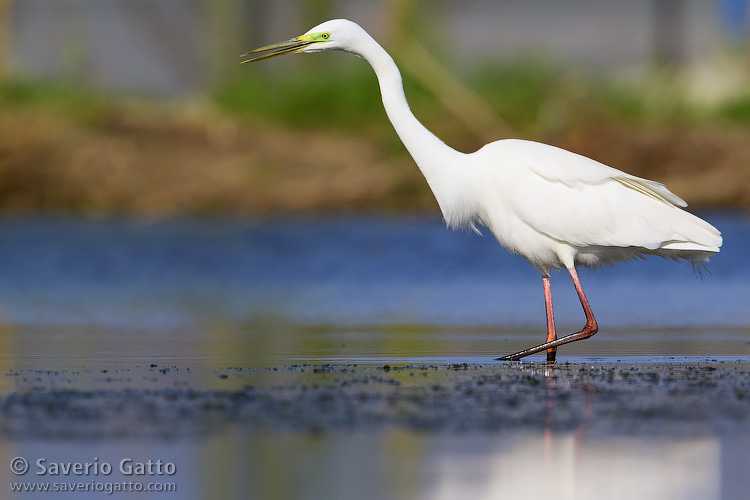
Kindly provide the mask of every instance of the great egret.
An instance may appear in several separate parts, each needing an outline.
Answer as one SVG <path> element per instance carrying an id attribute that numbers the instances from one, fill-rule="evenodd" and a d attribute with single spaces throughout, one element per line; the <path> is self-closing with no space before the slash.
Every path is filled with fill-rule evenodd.
<path id="1" fill-rule="evenodd" d="M 493 142 L 470 154 L 461 153 L 447 146 L 422 125 L 411 112 L 404 93 L 401 75 L 392 58 L 367 32 L 354 22 L 339 19 L 324 22 L 301 36 L 253 50 L 241 56 L 262 52 L 266 54 L 242 61 L 246 63 L 286 54 L 340 50 L 362 57 L 373 67 L 378 80 L 385 110 L 394 128 L 426 179 L 438 203 L 448 228 L 477 228 L 478 224 L 487 227 L 504 248 L 527 259 L 542 275 L 547 324 L 547 342 L 497 359 L 514 360 L 546 350 L 548 362 L 554 362 L 557 346 L 592 337 L 598 330 L 598 326 L 578 278 L 575 266 L 597 267 L 648 255 L 687 260 L 698 266 L 719 250 L 722 243 L 720 232 L 705 221 L 681 209 L 686 203 L 660 183 L 633 176 L 580 155 L 552 146 L 524 140 L 507 139 Z M 586 317 L 586 325 L 578 332 L 557 339 L 554 322 L 550 277 L 551 269 L 568 269 Z"/>

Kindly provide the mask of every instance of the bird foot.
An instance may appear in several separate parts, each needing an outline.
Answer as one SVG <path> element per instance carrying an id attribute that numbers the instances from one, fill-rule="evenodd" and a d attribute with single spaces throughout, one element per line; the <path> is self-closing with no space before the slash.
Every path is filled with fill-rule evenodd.
<path id="1" fill-rule="evenodd" d="M 517 361 L 524 357 L 544 351 L 553 347 L 548 345 L 563 339 L 559 339 L 552 342 L 547 342 L 531 348 L 508 355 L 495 359 L 501 361 Z M 551 356 L 548 352 L 548 357 L 547 361 L 553 363 L 555 362 L 555 352 Z"/>
<path id="2" fill-rule="evenodd" d="M 592 320 L 592 322 L 586 324 L 583 329 L 579 332 L 568 335 L 550 342 L 546 342 L 531 348 L 495 359 L 501 361 L 517 361 L 524 357 L 544 351 L 554 350 L 548 353 L 547 360 L 549 364 L 555 363 L 556 347 L 575 341 L 587 339 L 597 333 L 598 329 L 596 322 Z"/>

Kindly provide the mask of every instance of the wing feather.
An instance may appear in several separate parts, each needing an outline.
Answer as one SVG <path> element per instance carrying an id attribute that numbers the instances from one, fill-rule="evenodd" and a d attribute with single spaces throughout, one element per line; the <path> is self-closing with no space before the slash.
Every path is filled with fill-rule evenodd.
<path id="1" fill-rule="evenodd" d="M 681 209 L 686 203 L 662 184 L 630 175 L 580 155 L 555 147 L 529 141 L 507 140 L 496 143 L 500 148 L 492 154 L 501 161 L 510 163 L 504 169 L 513 184 L 509 209 L 522 221 L 535 231 L 555 240 L 577 247 L 641 247 L 652 252 L 662 249 L 673 249 L 717 251 L 722 243 L 720 233 L 708 223 Z"/>

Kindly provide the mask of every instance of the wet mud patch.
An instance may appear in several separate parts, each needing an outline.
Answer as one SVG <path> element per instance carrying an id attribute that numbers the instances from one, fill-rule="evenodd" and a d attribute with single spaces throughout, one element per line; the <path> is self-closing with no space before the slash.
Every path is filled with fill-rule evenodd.
<path id="1" fill-rule="evenodd" d="M 533 364 L 309 364 L 262 368 L 191 369 L 175 366 L 116 367 L 92 371 L 13 371 L 5 374 L 15 387 L 0 398 L 0 434 L 11 439 L 89 439 L 139 437 L 170 439 L 215 434 L 233 428 L 261 432 L 301 433 L 370 432 L 394 428 L 427 433 L 493 433 L 516 430 L 579 431 L 594 434 L 693 435 L 728 431 L 750 433 L 750 372 L 746 363 L 680 364 L 565 363 L 552 367 Z"/>

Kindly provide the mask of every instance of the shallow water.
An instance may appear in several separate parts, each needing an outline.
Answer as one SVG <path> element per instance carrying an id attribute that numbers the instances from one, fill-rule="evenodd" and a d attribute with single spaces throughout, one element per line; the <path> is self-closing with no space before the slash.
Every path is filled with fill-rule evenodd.
<path id="1" fill-rule="evenodd" d="M 344 217 L 320 219 L 236 220 L 173 220 L 161 221 L 53 218 L 0 218 L 0 324 L 10 348 L 1 350 L 0 367 L 21 360 L 110 362 L 152 359 L 203 359 L 216 366 L 240 361 L 243 365 L 281 364 L 303 358 L 475 356 L 496 355 L 539 341 L 544 328 L 543 297 L 538 273 L 520 257 L 506 253 L 491 236 L 481 237 L 447 231 L 439 220 Z M 570 355 L 615 356 L 626 355 L 740 355 L 750 322 L 750 271 L 745 263 L 750 242 L 750 214 L 709 214 L 704 216 L 722 230 L 726 242 L 701 281 L 690 266 L 656 258 L 621 264 L 601 270 L 580 272 L 582 281 L 602 332 L 587 342 L 563 348 Z M 556 320 L 562 332 L 580 327 L 584 315 L 566 273 L 552 274 Z"/>
<path id="2" fill-rule="evenodd" d="M 0 219 L 0 369 L 4 372 L 64 370 L 65 383 L 58 375 L 30 377 L 30 384 L 86 390 L 100 383 L 116 367 L 173 366 L 209 375 L 191 377 L 185 384 L 202 390 L 223 387 L 212 369 L 232 367 L 256 368 L 295 364 L 492 363 L 492 358 L 532 345 L 544 336 L 544 311 L 540 275 L 523 260 L 504 251 L 491 236 L 480 237 L 446 231 L 439 220 L 363 217 L 277 219 L 260 221 L 193 219 L 153 221 L 42 217 Z M 353 498 L 495 498 L 499 495 L 553 493 L 560 498 L 736 498 L 750 489 L 750 431 L 743 429 L 711 430 L 691 435 L 653 437 L 625 429 L 610 437 L 546 430 L 515 433 L 433 434 L 395 428 L 371 433 L 259 433 L 233 429 L 189 439 L 83 441 L 76 439 L 0 439 L 0 460 L 8 462 L 15 456 L 63 461 L 108 461 L 116 465 L 124 457 L 175 462 L 178 493 L 162 493 L 167 498 Z M 725 244 L 701 281 L 688 265 L 653 258 L 580 274 L 601 331 L 590 340 L 561 348 L 558 359 L 575 363 L 731 363 L 747 369 L 750 357 L 750 272 L 745 264 L 750 243 L 750 215 L 719 213 L 704 216 L 724 233 Z M 583 314 L 567 275 L 552 274 L 557 325 L 563 332 L 581 326 Z M 0 379 L 0 396 L 26 389 L 17 377 Z M 0 463 L 2 479 L 17 479 Z M 17 498 L 48 498 L 48 494 L 24 494 Z M 146 384 L 134 378 L 133 388 Z M 127 479 L 116 472 L 110 479 Z"/>
<path id="3" fill-rule="evenodd" d="M 564 499 L 623 499 L 670 500 L 743 499 L 749 485 L 746 466 L 736 460 L 750 445 L 750 439 L 718 439 L 700 436 L 678 440 L 655 437 L 618 437 L 594 440 L 574 434 L 431 436 L 397 431 L 375 435 L 248 435 L 233 433 L 196 442 L 179 442 L 166 446 L 161 443 L 124 442 L 111 444 L 49 442 L 27 443 L 0 451 L 2 458 L 18 455 L 85 462 L 97 459 L 110 462 L 116 471 L 105 479 L 126 480 L 116 469 L 124 456 L 140 462 L 160 460 L 177 464 L 177 474 L 164 478 L 147 478 L 147 482 L 177 482 L 177 492 L 156 495 L 161 498 L 354 499 L 440 499 L 463 498 L 491 499 L 549 495 Z M 52 498 L 104 498 L 109 496 L 90 493 L 58 493 Z M 49 493 L 23 493 L 12 498 L 49 498 Z M 142 498 L 144 493 L 116 493 L 114 498 Z"/>

